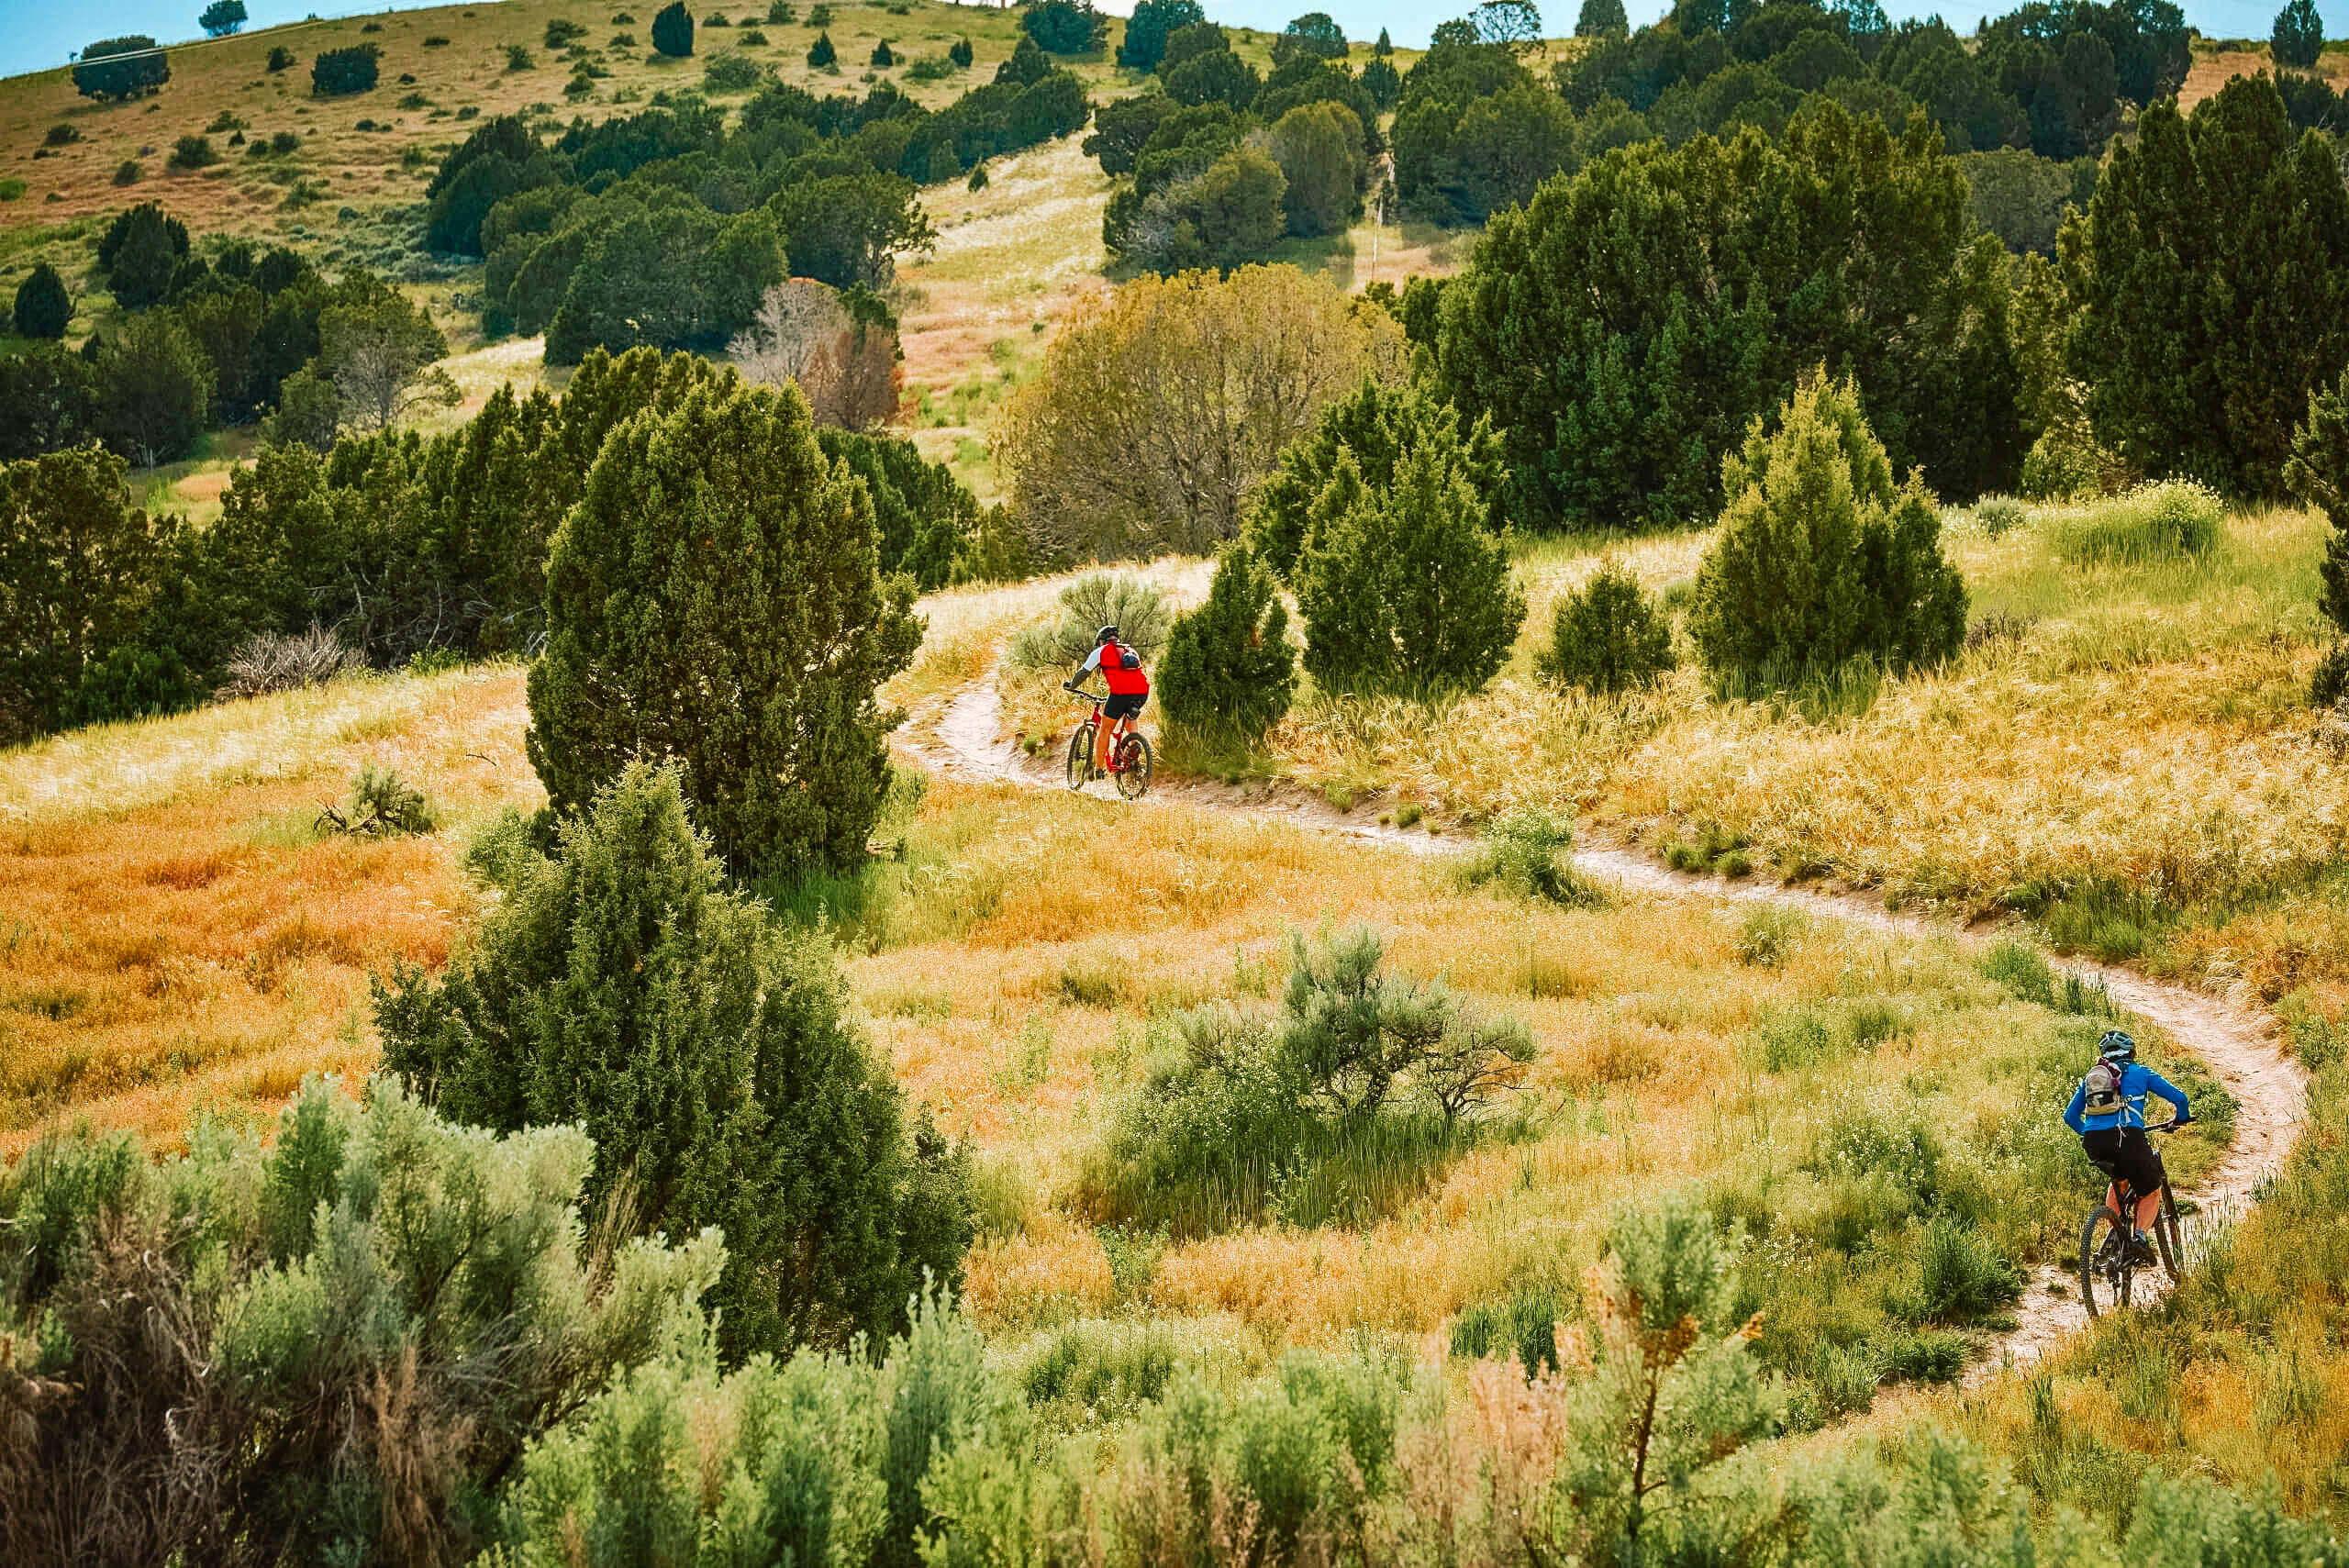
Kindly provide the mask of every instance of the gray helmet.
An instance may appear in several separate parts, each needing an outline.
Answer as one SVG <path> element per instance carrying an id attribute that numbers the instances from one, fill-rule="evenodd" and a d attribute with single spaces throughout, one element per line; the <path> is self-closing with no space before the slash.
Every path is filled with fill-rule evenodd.
<path id="1" fill-rule="evenodd" d="M 1097 634 L 1097 647 L 1106 646 L 1117 640 L 1119 637 L 1119 628 L 1115 624 L 1101 626 Z"/>
<path id="2" fill-rule="evenodd" d="M 2099 1055 L 2105 1062 L 2133 1062 L 2136 1054 L 2136 1043 L 2132 1036 L 2119 1029 L 2105 1031 L 2099 1041 Z"/>

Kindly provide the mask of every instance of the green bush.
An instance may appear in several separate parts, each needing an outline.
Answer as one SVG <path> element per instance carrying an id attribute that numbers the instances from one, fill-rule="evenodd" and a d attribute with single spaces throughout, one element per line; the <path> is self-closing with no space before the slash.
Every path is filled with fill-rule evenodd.
<path id="1" fill-rule="evenodd" d="M 787 936 L 755 901 L 720 890 L 720 869 L 688 826 L 677 773 L 635 763 L 598 795 L 587 815 L 557 825 L 558 859 L 542 858 L 514 817 L 477 846 L 473 862 L 503 893 L 471 955 L 436 980 L 404 966 L 375 992 L 385 1067 L 432 1095 L 447 1114 L 496 1129 L 568 1121 L 598 1140 L 593 1195 L 640 1202 L 642 1226 L 675 1236 L 722 1227 L 729 1259 L 715 1295 L 723 1341 L 734 1355 L 812 1343 L 835 1348 L 896 1324 L 926 1270 L 952 1283 L 971 1234 L 966 1162 L 924 1124 L 907 1135 L 898 1090 L 842 1015 L 840 985 L 821 940 Z"/>
<path id="2" fill-rule="evenodd" d="M 576 1127 L 545 1127 L 504 1137 L 448 1123 L 383 1080 L 356 1103 L 315 1077 L 279 1118 L 273 1140 L 199 1122 L 184 1153 L 152 1163 L 129 1139 L 81 1132 L 43 1139 L 0 1182 L 0 1337 L 40 1352 L 0 1361 L 0 1400 L 12 1437 L 0 1460 L 0 1557 L 47 1562 L 60 1540 L 112 1562 L 458 1562 L 473 1555 L 479 1497 L 531 1441 L 674 1334 L 719 1270 L 725 1248 L 714 1233 L 677 1246 L 625 1241 L 581 1204 L 593 1146 Z"/>
<path id="3" fill-rule="evenodd" d="M 168 57 L 150 36 L 130 35 L 86 44 L 70 72 L 74 87 L 80 95 L 103 100 L 125 100 L 157 91 L 171 77 Z"/>
<path id="4" fill-rule="evenodd" d="M 200 134 L 190 134 L 178 137 L 166 165 L 171 169 L 190 171 L 217 164 L 220 161 L 219 153 L 207 137 Z"/>
<path id="5" fill-rule="evenodd" d="M 1483 1109 L 1519 1084 L 1535 1049 L 1529 1030 L 1516 1018 L 1477 1017 L 1447 987 L 1380 973 L 1386 948 L 1374 931 L 1363 929 L 1325 935 L 1312 947 L 1293 932 L 1290 973 L 1278 1007 L 1267 1013 L 1215 1006 L 1183 1015 L 1155 1040 L 1143 1079 L 1114 1117 L 1086 1182 L 1103 1216 L 1197 1233 L 1276 1209 L 1294 1224 L 1372 1217 L 1420 1189 L 1431 1164 L 1467 1146 Z"/>
<path id="6" fill-rule="evenodd" d="M 2310 684 L 2311 705 L 2322 710 L 2335 707 L 2349 692 L 2349 640 L 2336 639 L 2326 650 L 2314 668 Z"/>
<path id="7" fill-rule="evenodd" d="M 721 95 L 754 91 L 767 80 L 767 72 L 754 61 L 736 50 L 725 50 L 711 58 L 704 67 L 704 85 L 706 90 Z"/>
<path id="8" fill-rule="evenodd" d="M 1108 18 L 1095 9 L 1089 0 L 1034 0 L 1023 8 L 1020 24 L 1026 36 L 1048 52 L 1064 55 L 1083 55 L 1099 51 L 1106 44 Z"/>
<path id="9" fill-rule="evenodd" d="M 1287 616 L 1273 577 L 1243 546 L 1228 549 L 1218 566 L 1206 604 L 1173 622 L 1157 683 L 1168 721 L 1211 745 L 1253 746 L 1286 715 L 1294 694 L 1296 653 L 1286 635 Z"/>
<path id="10" fill-rule="evenodd" d="M 806 58 L 809 67 L 820 70 L 833 68 L 837 60 L 837 50 L 829 37 L 829 32 L 821 33 L 808 50 Z"/>
<path id="11" fill-rule="evenodd" d="M 313 93 L 319 96 L 347 95 L 372 90 L 377 83 L 381 48 L 373 43 L 368 43 L 322 51 L 314 59 L 312 71 Z"/>
<path id="12" fill-rule="evenodd" d="M 680 763 L 697 821 L 733 868 L 775 877 L 861 864 L 889 776 L 885 718 L 874 696 L 880 683 L 909 662 L 919 637 L 907 580 L 879 577 L 874 510 L 864 487 L 825 460 L 801 396 L 746 389 L 731 378 L 684 373 L 663 383 L 651 416 L 621 425 L 595 458 L 583 497 L 555 537 L 548 558 L 548 650 L 530 671 L 529 753 L 557 813 L 577 813 L 634 758 L 672 758 Z"/>
<path id="13" fill-rule="evenodd" d="M 1546 676 L 1594 692 L 1611 693 L 1649 685 L 1675 667 L 1670 626 L 1631 573 L 1610 562 L 1604 565 L 1581 590 L 1562 595 L 1555 609 L 1550 645 L 1537 657 L 1537 668 Z"/>
<path id="14" fill-rule="evenodd" d="M 1486 822 L 1479 830 L 1477 851 L 1463 862 L 1456 874 L 1463 886 L 1496 885 L 1521 898 L 1537 898 L 1572 907 L 1592 906 L 1603 901 L 1598 890 L 1573 868 L 1571 852 L 1574 827 L 1571 817 L 1531 806 L 1519 806 Z"/>
<path id="15" fill-rule="evenodd" d="M 1986 534 L 1993 538 L 2000 537 L 2023 525 L 2027 518 L 2027 513 L 2020 502 L 2010 497 L 1998 496 L 1987 498 L 1976 504 L 1973 513 L 1975 520 Z"/>
<path id="16" fill-rule="evenodd" d="M 1023 628 L 1010 640 L 1006 657 L 1016 669 L 1070 671 L 1095 651 L 1099 628 L 1113 624 L 1119 627 L 1120 640 L 1140 653 L 1146 666 L 1154 663 L 1168 646 L 1174 616 L 1163 591 L 1142 578 L 1125 573 L 1092 573 L 1061 590 L 1058 615 Z"/>
<path id="17" fill-rule="evenodd" d="M 2206 555 L 2218 547 L 2223 533 L 2224 503 L 2215 493 L 2192 481 L 2168 481 L 2143 486 L 2055 518 L 2050 531 L 2059 555 L 2075 564 L 2112 563 L 2132 564 Z"/>
<path id="18" fill-rule="evenodd" d="M 1481 1360 L 1497 1354 L 1517 1359 L 1529 1378 L 1559 1369 L 1556 1334 L 1561 1319 L 1567 1316 L 1553 1294 L 1544 1289 L 1520 1290 L 1505 1299 L 1479 1302 L 1464 1310 L 1453 1324 L 1449 1341 L 1450 1355 Z"/>
<path id="19" fill-rule="evenodd" d="M 1719 678 L 1739 678 L 1751 686 L 1782 689 L 1862 658 L 1895 669 L 1938 663 L 1958 651 L 1965 630 L 1966 594 L 1963 581 L 1941 553 L 1938 507 L 1915 480 L 1896 489 L 1889 460 L 1863 417 L 1854 384 L 1807 376 L 1767 436 L 1757 418 L 1741 452 L 1723 460 L 1726 505 L 1717 539 L 1700 567 L 1689 628 L 1708 668 Z"/>
<path id="20" fill-rule="evenodd" d="M 2016 1267 L 2002 1256 L 1976 1229 L 1939 1217 L 1925 1228 L 1919 1243 L 1918 1307 L 1926 1320 L 1962 1325 L 1976 1323 L 2010 1306 L 2021 1294 L 2023 1280 Z"/>
<path id="21" fill-rule="evenodd" d="M 439 826 L 439 816 L 424 794 L 403 780 L 396 771 L 367 762 L 354 774 L 347 806 L 340 811 L 330 806 L 326 814 L 342 832 L 379 835 L 430 834 Z"/>
<path id="22" fill-rule="evenodd" d="M 1772 903 L 1762 903 L 1749 909 L 1741 919 L 1738 944 L 1740 961 L 1751 966 L 1782 968 L 1809 929 L 1809 919 L 1800 910 Z"/>

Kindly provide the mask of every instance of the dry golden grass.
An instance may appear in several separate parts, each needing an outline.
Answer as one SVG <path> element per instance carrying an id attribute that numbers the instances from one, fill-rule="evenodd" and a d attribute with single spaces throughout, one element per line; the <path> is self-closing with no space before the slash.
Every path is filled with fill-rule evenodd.
<path id="1" fill-rule="evenodd" d="M 1859 717 L 1721 700 L 1687 666 L 1651 694 L 1608 700 L 1550 688 L 1531 676 L 1555 596 L 1596 567 L 1601 549 L 1536 548 L 1520 568 L 1532 611 L 1508 667 L 1485 694 L 1441 706 L 1305 701 L 1274 737 L 1274 752 L 1301 780 L 1386 791 L 1449 814 L 1477 817 L 1526 803 L 1575 809 L 1614 831 L 1653 839 L 1715 822 L 1754 841 L 1761 856 L 1912 898 L 1947 898 L 1977 907 L 2020 888 L 2110 877 L 2176 907 L 2209 909 L 2212 922 L 2177 937 L 2176 962 L 2224 981 L 2248 974 L 2271 999 L 2307 981 L 2348 975 L 2349 929 L 2321 883 L 2349 840 L 2349 773 L 2314 735 L 2305 686 L 2323 638 L 2313 603 L 2324 523 L 2308 513 L 2274 509 L 2231 516 L 2226 543 L 2207 562 L 2076 567 L 2058 560 L 2037 525 L 1991 539 L 1961 518 L 1948 531 L 1949 550 L 1969 581 L 1975 614 L 2015 617 L 2021 635 L 1986 641 L 1942 671 L 1887 682 Z M 1687 583 L 1709 541 L 1692 532 L 1608 548 L 1659 593 Z"/>
<path id="2" fill-rule="evenodd" d="M 159 1147 L 176 1143 L 195 1111 L 271 1113 L 308 1070 L 339 1070 L 358 1082 L 374 1059 L 365 1012 L 368 973 L 397 961 L 440 964 L 473 906 L 473 894 L 456 864 L 465 835 L 485 811 L 543 799 L 521 755 L 520 672 L 507 666 L 416 679 L 364 680 L 216 707 L 176 718 L 87 729 L 0 755 L 0 1151 L 19 1151 L 48 1121 L 68 1118 L 133 1129 Z M 448 817 L 440 834 L 382 842 L 317 837 L 309 830 L 322 803 L 340 798 L 361 761 L 391 765 L 421 787 Z"/>
<path id="3" fill-rule="evenodd" d="M 1821 1199 L 1797 1169 L 1819 1129 L 1854 1107 L 1915 1101 L 1942 1125 L 1986 1140 L 2048 1115 L 1994 1066 L 2007 1058 L 2025 1016 L 1949 950 L 1837 927 L 1809 930 L 1782 969 L 1741 962 L 1737 914 L 1698 903 L 1636 898 L 1615 909 L 1572 911 L 1453 890 L 1440 867 L 1409 855 L 1173 805 L 1131 809 L 1087 797 L 939 782 L 928 793 L 904 883 L 852 938 L 880 950 L 852 960 L 852 984 L 904 1085 L 1022 1190 L 1021 1222 L 981 1245 L 971 1262 L 971 1300 L 985 1322 L 1008 1332 L 1101 1309 L 1108 1265 L 1100 1242 L 1080 1227 L 1079 1173 L 1167 1012 L 1277 987 L 1289 930 L 1363 921 L 1390 935 L 1396 968 L 1445 978 L 1482 1006 L 1523 1016 L 1542 1046 L 1527 1093 L 1543 1112 L 1531 1142 L 1487 1147 L 1458 1162 L 1402 1213 L 1358 1230 L 1257 1226 L 1168 1248 L 1143 1298 L 1152 1316 L 1238 1322 L 1266 1341 L 1334 1343 L 1358 1329 L 1421 1335 L 1465 1307 L 1532 1279 L 1571 1280 L 1590 1259 L 1609 1208 L 1663 1188 L 1769 1174 L 1790 1214 Z M 1908 1022 L 1903 1037 L 1832 1068 L 1760 1073 L 1742 1043 L 1765 1013 L 1865 995 L 1893 997 Z M 1999 1222 L 2002 1236 L 2033 1246 L 2042 1217 L 2018 1214 Z"/>

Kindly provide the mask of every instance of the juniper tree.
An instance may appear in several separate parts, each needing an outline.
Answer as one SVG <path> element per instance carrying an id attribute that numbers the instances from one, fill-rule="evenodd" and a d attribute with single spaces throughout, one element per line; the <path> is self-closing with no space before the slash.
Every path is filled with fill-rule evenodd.
<path id="1" fill-rule="evenodd" d="M 695 24 L 684 0 L 674 0 L 654 15 L 651 27 L 651 38 L 654 50 L 662 55 L 673 58 L 684 58 L 693 53 Z"/>
<path id="2" fill-rule="evenodd" d="M 1364 482 L 1375 489 L 1391 485 L 1400 460 L 1424 446 L 1439 453 L 1444 464 L 1467 481 L 1483 499 L 1485 522 L 1496 531 L 1506 524 L 1502 507 L 1506 471 L 1500 441 L 1487 418 L 1479 418 L 1464 432 L 1453 407 L 1436 399 L 1417 381 L 1390 385 L 1366 376 L 1351 395 L 1328 406 L 1312 432 L 1282 450 L 1277 468 L 1257 494 L 1245 535 L 1261 562 L 1286 578 L 1308 542 L 1308 518 L 1314 504 L 1336 472 L 1341 451 L 1350 453 Z"/>
<path id="3" fill-rule="evenodd" d="M 1540 662 L 1543 673 L 1569 684 L 1604 694 L 1647 685 L 1674 666 L 1670 628 L 1632 573 L 1611 562 L 1604 565 L 1582 589 L 1562 595 L 1555 608 L 1551 645 Z"/>
<path id="4" fill-rule="evenodd" d="M 2331 143 L 2316 131 L 2295 138 L 2275 82 L 2265 75 L 2235 79 L 2184 117 L 2169 103 L 2145 109 L 2133 145 L 2116 146 L 2084 217 L 2067 228 L 2063 244 L 2075 314 L 2068 341 L 2071 373 L 2088 386 L 2087 409 L 2097 440 L 2145 473 L 2191 475 L 2228 494 L 2265 497 L 2279 493 L 2294 430 L 2310 394 L 2349 361 L 2349 202 Z"/>
<path id="5" fill-rule="evenodd" d="M 13 304 L 13 320 L 16 331 L 28 339 L 61 340 L 72 316 L 72 303 L 56 269 L 47 261 L 38 262 L 16 292 Z"/>
<path id="6" fill-rule="evenodd" d="M 1294 574 L 1297 597 L 1307 626 L 1305 664 L 1321 689 L 1329 694 L 1389 692 L 1418 695 L 1479 689 L 1497 672 L 1524 618 L 1524 599 L 1512 582 L 1507 547 L 1486 527 L 1486 505 L 1461 465 L 1432 445 L 1420 445 L 1398 460 L 1391 485 L 1380 491 L 1368 486 L 1350 451 L 1341 451 L 1337 470 L 1307 516 L 1308 539 Z"/>
<path id="7" fill-rule="evenodd" d="M 1736 674 L 1754 684 L 1785 684 L 1864 656 L 1898 669 L 1936 662 L 1954 654 L 1964 638 L 1966 597 L 1963 580 L 1941 554 L 1938 508 L 1915 477 L 1896 487 L 1890 462 L 1863 416 L 1855 387 L 1815 375 L 1805 379 L 1768 435 L 1757 417 L 1742 450 L 1723 461 L 1723 485 L 1729 499 L 1715 542 L 1700 566 L 1690 628 L 1705 662 L 1717 675 Z"/>
<path id="8" fill-rule="evenodd" d="M 2284 475 L 2287 484 L 2306 505 L 2323 512 L 2332 528 L 2321 567 L 2320 609 L 2339 631 L 2349 632 L 2349 373 L 2332 387 L 2310 392 L 2306 419 L 2296 428 Z"/>
<path id="9" fill-rule="evenodd" d="M 1206 604 L 1174 620 L 1156 682 L 1169 724 L 1212 741 L 1223 739 L 1252 745 L 1287 712 L 1294 693 L 1296 655 L 1287 637 L 1287 613 L 1278 595 L 1276 581 L 1243 546 L 1228 549 L 1218 566 Z"/>
<path id="10" fill-rule="evenodd" d="M 822 940 L 786 934 L 753 898 L 722 890 L 722 867 L 688 822 L 679 768 L 634 763 L 596 795 L 585 812 L 559 823 L 555 858 L 538 855 L 518 819 L 484 839 L 473 860 L 503 891 L 471 954 L 438 980 L 405 968 L 375 991 L 386 1064 L 457 1120 L 502 1130 L 566 1122 L 582 1128 L 596 1144 L 590 1203 L 634 1202 L 640 1229 L 683 1238 L 713 1225 L 725 1232 L 727 1269 L 713 1296 L 725 1342 L 737 1355 L 809 1343 L 842 1349 L 856 1333 L 888 1331 L 929 1268 L 951 1284 L 969 1237 L 960 1159 L 932 1135 L 916 1151 L 894 1082 L 843 1017 L 845 993 Z"/>
<path id="11" fill-rule="evenodd" d="M 635 757 L 675 759 L 699 823 L 736 871 L 775 876 L 858 864 L 889 776 L 885 735 L 896 720 L 875 703 L 878 684 L 908 664 L 920 638 L 909 580 L 879 576 L 874 506 L 863 484 L 822 455 L 803 397 L 747 388 L 731 377 L 677 379 L 671 395 L 616 428 L 595 459 L 583 497 L 558 529 L 548 558 L 548 649 L 530 672 L 529 754 L 558 814 L 578 813 Z"/>

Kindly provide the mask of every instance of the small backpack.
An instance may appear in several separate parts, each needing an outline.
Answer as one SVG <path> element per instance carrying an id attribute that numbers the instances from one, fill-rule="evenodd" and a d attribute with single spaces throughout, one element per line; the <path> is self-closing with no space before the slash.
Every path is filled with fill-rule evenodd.
<path id="1" fill-rule="evenodd" d="M 1119 645 L 1119 667 L 1126 670 L 1134 670 L 1140 668 L 1141 662 L 1139 655 L 1134 650 Z"/>
<path id="2" fill-rule="evenodd" d="M 2084 1080 L 2084 1114 L 2090 1117 L 2119 1116 L 2128 1105 L 2122 1089 L 2124 1075 L 2122 1068 L 2115 1063 L 2101 1060 L 2090 1068 Z"/>

